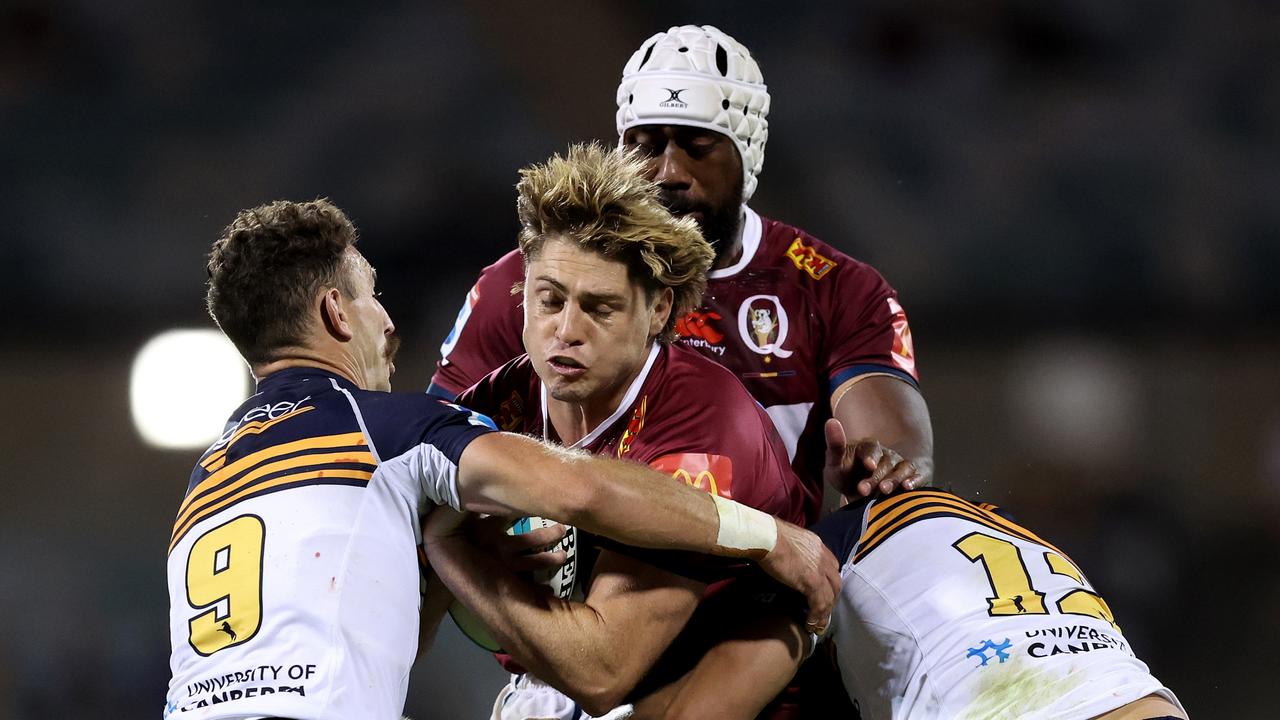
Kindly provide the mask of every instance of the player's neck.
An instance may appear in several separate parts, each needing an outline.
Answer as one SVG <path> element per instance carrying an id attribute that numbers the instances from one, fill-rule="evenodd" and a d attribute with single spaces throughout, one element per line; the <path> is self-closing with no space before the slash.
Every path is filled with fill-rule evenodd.
<path id="1" fill-rule="evenodd" d="M 728 237 L 715 240 L 713 244 L 715 256 L 710 270 L 715 270 L 730 267 L 737 263 L 742 257 L 744 247 L 743 236 L 745 225 L 745 209 L 740 212 L 736 228 L 733 232 L 728 233 Z"/>
<path id="2" fill-rule="evenodd" d="M 612 392 L 601 393 L 598 398 L 591 398 L 583 402 L 563 401 L 547 396 L 547 419 L 562 445 L 570 446 L 580 441 L 616 413 L 632 381 L 628 381 Z"/>
<path id="3" fill-rule="evenodd" d="M 548 398 L 547 413 L 550 424 L 561 444 L 571 447 L 589 434 L 612 414 L 616 408 L 616 403 L 606 408 L 596 405 L 555 400 L 554 398 Z"/>
<path id="4" fill-rule="evenodd" d="M 335 359 L 306 348 L 288 348 L 286 356 L 268 363 L 252 365 L 251 371 L 256 380 L 260 381 L 272 374 L 289 368 L 308 367 L 319 369 L 333 373 L 348 380 L 360 388 L 364 387 L 349 358 Z"/>

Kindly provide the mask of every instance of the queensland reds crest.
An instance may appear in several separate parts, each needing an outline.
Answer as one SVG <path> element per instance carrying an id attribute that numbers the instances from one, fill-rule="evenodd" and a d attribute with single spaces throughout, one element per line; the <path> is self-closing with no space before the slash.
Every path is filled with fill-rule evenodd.
<path id="1" fill-rule="evenodd" d="M 778 297 L 773 295 L 755 295 L 748 298 L 741 304 L 738 314 L 738 328 L 743 339 L 749 348 L 760 355 L 775 355 L 782 359 L 792 355 L 792 351 L 782 348 L 789 330 L 788 317 Z"/>

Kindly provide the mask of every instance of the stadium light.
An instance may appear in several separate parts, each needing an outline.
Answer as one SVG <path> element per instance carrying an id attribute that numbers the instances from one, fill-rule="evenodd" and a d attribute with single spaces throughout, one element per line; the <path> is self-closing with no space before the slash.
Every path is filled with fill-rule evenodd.
<path id="1" fill-rule="evenodd" d="M 139 351 L 133 362 L 130 379 L 130 403 L 134 425 L 144 441 L 155 447 L 167 449 L 198 449 L 208 445 L 221 434 L 227 416 L 249 394 L 250 378 L 246 365 L 232 344 L 219 331 L 203 329 L 180 329 L 163 332 L 150 339 Z"/>

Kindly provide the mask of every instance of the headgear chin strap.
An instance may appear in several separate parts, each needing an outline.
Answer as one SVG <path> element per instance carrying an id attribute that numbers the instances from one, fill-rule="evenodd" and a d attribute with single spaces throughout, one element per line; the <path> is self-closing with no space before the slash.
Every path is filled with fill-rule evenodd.
<path id="1" fill-rule="evenodd" d="M 701 127 L 725 134 L 733 140 L 742 160 L 743 172 L 743 202 L 750 199 L 756 187 L 768 134 L 767 117 L 771 100 L 759 68 L 747 49 L 731 37 L 712 26 L 689 26 L 671 28 L 648 39 L 633 55 L 625 67 L 617 93 L 617 128 L 620 139 L 628 128 L 639 125 L 664 124 Z"/>

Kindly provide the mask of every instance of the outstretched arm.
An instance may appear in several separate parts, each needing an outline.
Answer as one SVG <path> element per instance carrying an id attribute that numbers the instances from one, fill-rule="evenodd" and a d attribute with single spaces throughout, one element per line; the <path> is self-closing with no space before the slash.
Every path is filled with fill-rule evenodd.
<path id="1" fill-rule="evenodd" d="M 458 493 L 463 509 L 499 515 L 532 514 L 563 522 L 626 544 L 651 548 L 689 550 L 702 553 L 755 559 L 769 575 L 802 593 L 809 602 L 809 622 L 816 628 L 826 627 L 840 582 L 836 560 L 815 535 L 759 511 L 672 481 L 670 477 L 636 463 L 608 459 L 557 448 L 508 433 L 491 433 L 474 439 L 463 452 L 459 464 Z"/>

